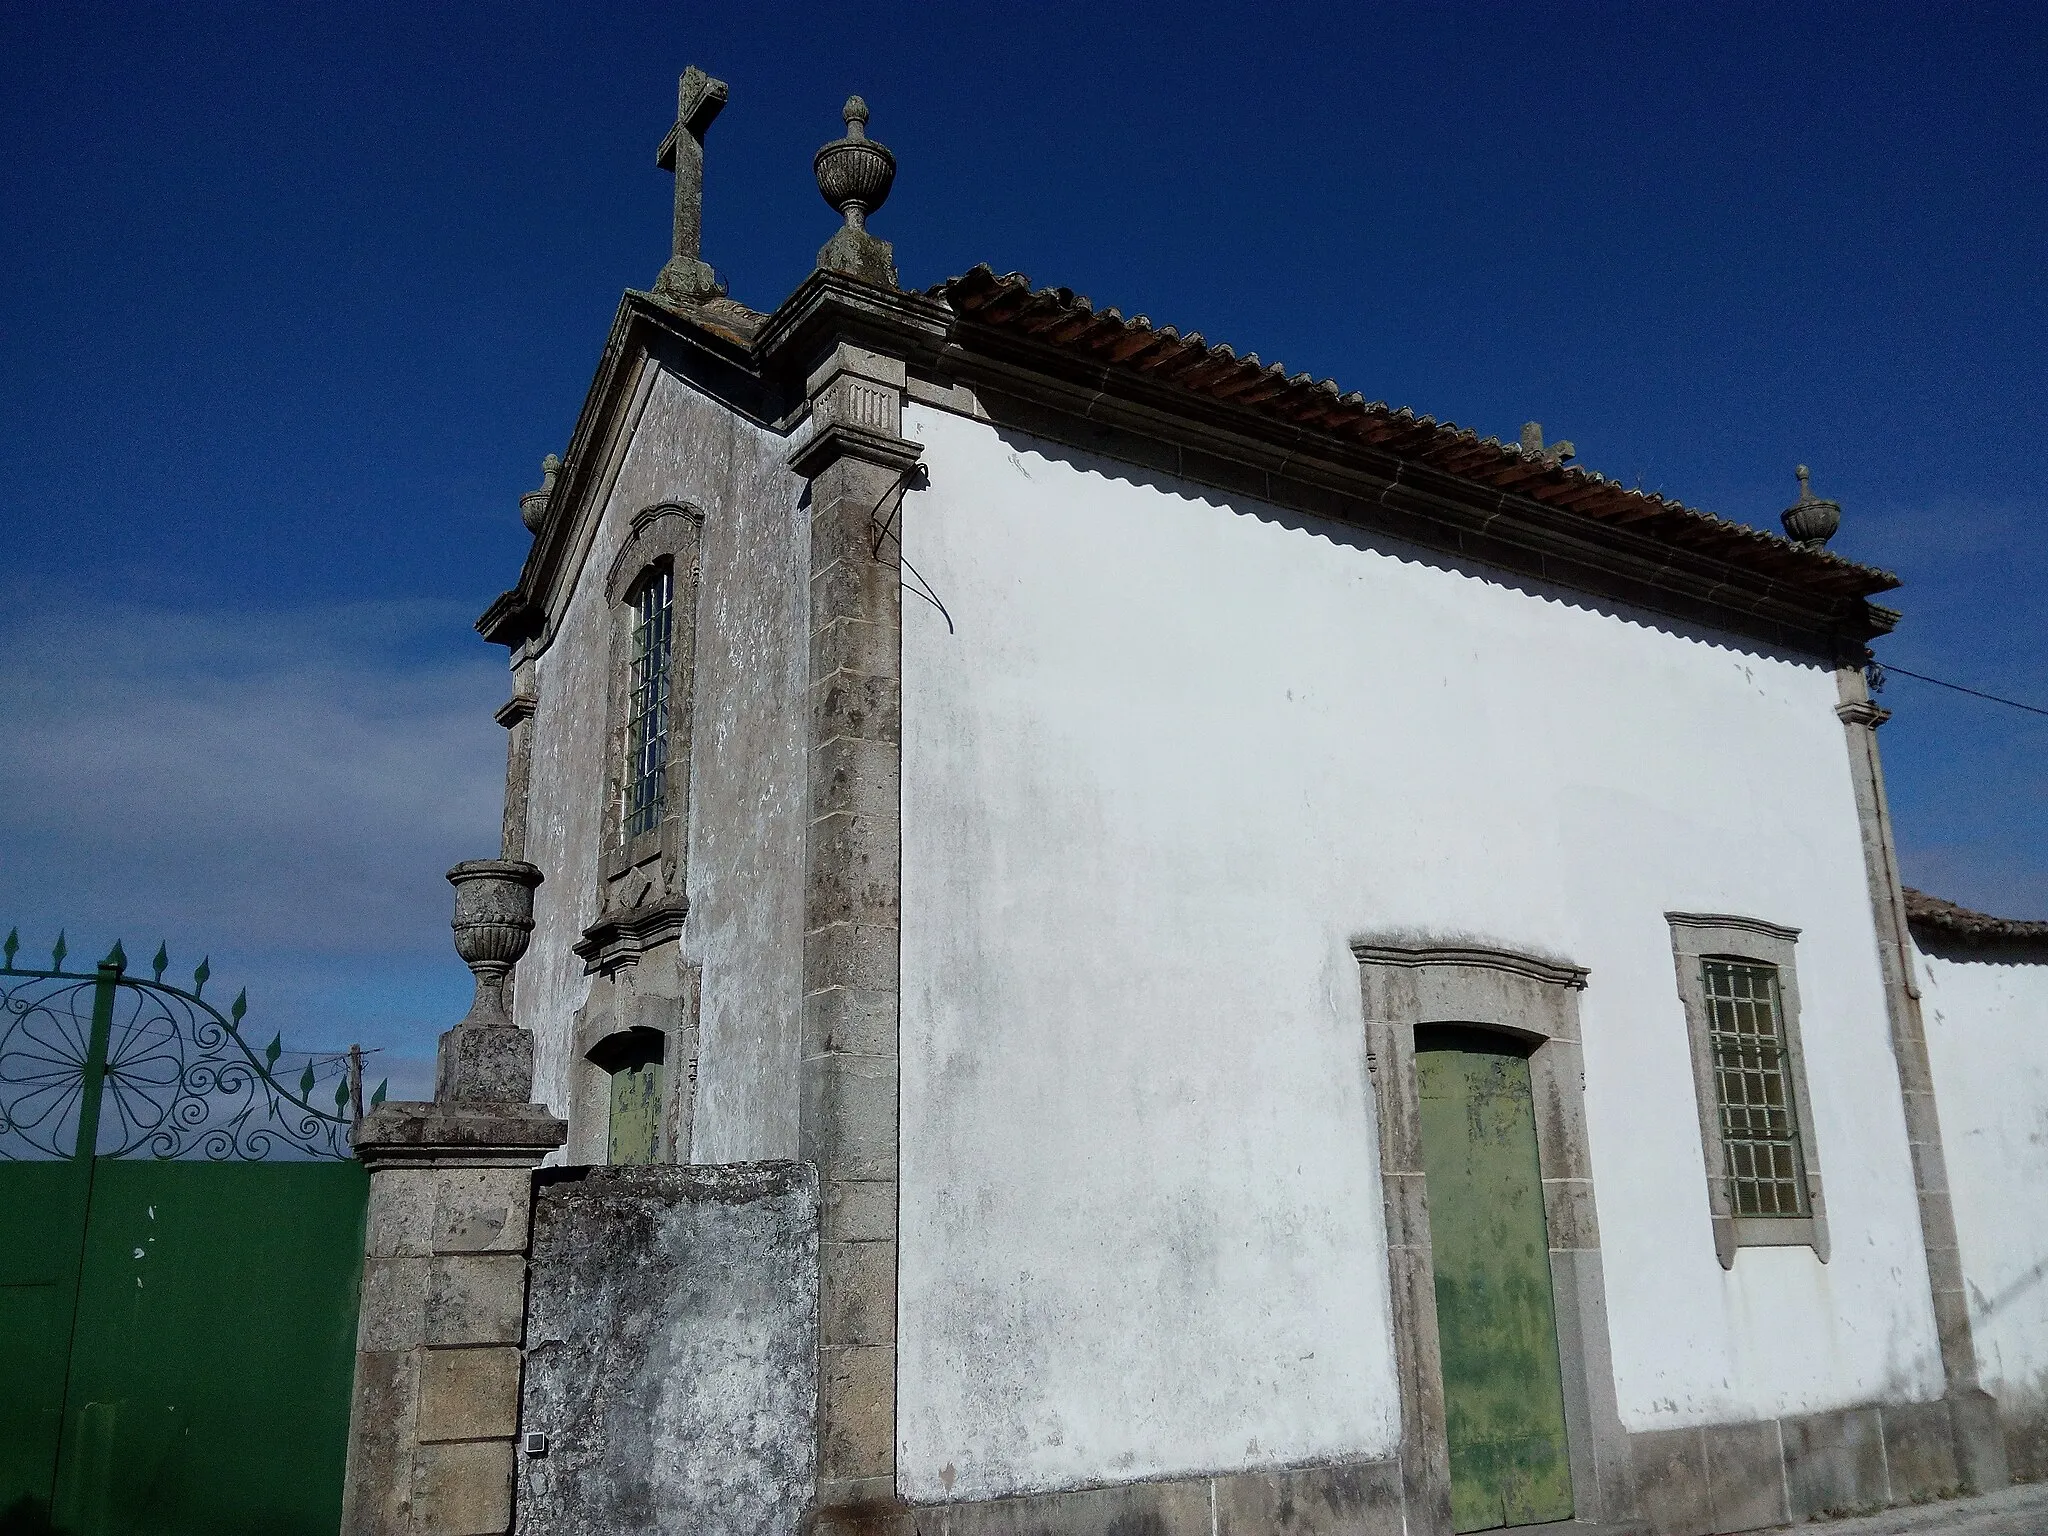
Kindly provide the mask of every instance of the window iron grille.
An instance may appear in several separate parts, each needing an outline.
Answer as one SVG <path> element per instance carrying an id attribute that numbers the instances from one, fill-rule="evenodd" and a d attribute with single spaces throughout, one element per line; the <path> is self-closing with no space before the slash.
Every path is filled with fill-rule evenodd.
<path id="1" fill-rule="evenodd" d="M 1711 1053 L 1731 1212 L 1738 1217 L 1803 1217 L 1810 1214 L 1777 967 L 1718 958 L 1701 961 Z"/>
<path id="2" fill-rule="evenodd" d="M 656 828 L 664 814 L 670 725 L 667 683 L 673 644 L 673 569 L 665 564 L 650 573 L 635 591 L 628 686 L 627 755 L 622 822 L 624 838 L 629 841 Z"/>

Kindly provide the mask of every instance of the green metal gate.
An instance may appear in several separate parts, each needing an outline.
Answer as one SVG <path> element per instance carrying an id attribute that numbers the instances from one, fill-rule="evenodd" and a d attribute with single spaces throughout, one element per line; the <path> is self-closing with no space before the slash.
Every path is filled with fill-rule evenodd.
<path id="1" fill-rule="evenodd" d="M 244 997 L 224 1015 L 201 996 L 209 971 L 202 960 L 189 991 L 162 980 L 168 957 L 159 948 L 151 980 L 128 976 L 120 945 L 90 974 L 65 971 L 61 935 L 48 969 L 16 970 L 17 938 L 8 935 L 0 981 L 0 1536 L 57 1531 L 72 1536 L 332 1536 L 339 1520 L 368 1181 L 348 1142 L 361 1091 L 347 1057 L 308 1062 L 294 1092 L 277 1079 L 282 1039 L 259 1051 L 243 1040 Z M 333 1108 L 316 1103 L 334 1079 Z"/>

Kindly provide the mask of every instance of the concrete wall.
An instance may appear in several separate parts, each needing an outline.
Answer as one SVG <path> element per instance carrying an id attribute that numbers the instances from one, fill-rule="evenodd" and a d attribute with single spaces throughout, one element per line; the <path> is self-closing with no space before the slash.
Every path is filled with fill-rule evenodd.
<path id="1" fill-rule="evenodd" d="M 1397 1430 L 1385 1252 L 1353 936 L 1466 935 L 1591 967 L 1583 1005 L 1588 1117 L 1622 1422 L 1655 1431 L 1940 1395 L 1942 1381 L 1835 680 L 1826 665 L 1619 611 L 921 407 L 906 411 L 906 434 L 924 442 L 931 487 L 905 498 L 904 551 L 948 611 L 907 599 L 904 626 L 902 1143 L 898 1485 L 914 1500 L 938 1500 L 1393 1452 Z M 1742 913 L 1797 927 L 1802 1020 L 1835 1251 L 1747 1250 L 1724 1272 L 1714 1254 L 1689 1054 L 1665 911 Z"/>
<path id="2" fill-rule="evenodd" d="M 518 975 L 517 1017 L 536 1034 L 536 1096 L 559 1113 L 571 1112 L 572 1022 L 591 985 L 571 947 L 595 916 L 611 629 L 604 580 L 638 510 L 665 501 L 687 501 L 705 510 L 689 824 L 687 956 L 702 963 L 701 1063 L 692 1158 L 714 1163 L 794 1157 L 796 1145 L 802 915 L 807 528 L 797 502 L 803 486 L 784 466 L 785 441 L 704 396 L 685 380 L 650 367 L 625 426 L 629 438 L 604 497 L 604 512 L 584 554 L 556 638 L 539 660 L 527 855 L 548 877 L 537 894 L 535 939 Z"/>
<path id="3" fill-rule="evenodd" d="M 737 1536 L 796 1536 L 812 1497 L 815 1457 L 819 1201 L 814 1169 L 788 1162 L 724 1167 L 603 1168 L 540 1186 L 536 1201 L 520 1432 L 548 1437 L 521 1457 L 517 1529 L 522 1536 L 644 1536 L 676 1531 Z"/>
<path id="4" fill-rule="evenodd" d="M 1916 950 L 1924 1016 L 1981 1379 L 2001 1404 L 2014 1476 L 2034 1480 L 2048 1478 L 2048 955 L 2028 959 L 1962 949 L 1933 953 Z"/>

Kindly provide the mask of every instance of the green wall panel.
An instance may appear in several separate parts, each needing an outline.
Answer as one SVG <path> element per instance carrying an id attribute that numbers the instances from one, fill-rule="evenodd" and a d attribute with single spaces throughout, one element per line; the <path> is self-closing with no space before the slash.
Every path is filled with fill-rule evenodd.
<path id="1" fill-rule="evenodd" d="M 57 1528 L 81 1536 L 332 1536 L 339 1522 L 367 1189 L 365 1170 L 353 1162 L 214 1163 L 100 1160 L 94 1168 L 62 1437 L 50 1507 Z M 8 1322 L 10 1351 L 24 1337 Z"/>
<path id="2" fill-rule="evenodd" d="M 61 1420 L 76 1274 L 83 1236 L 91 1164 L 76 1162 L 0 1162 L 0 1384 L 0 1513 L 23 1500 L 46 1501 L 51 1487 Z"/>

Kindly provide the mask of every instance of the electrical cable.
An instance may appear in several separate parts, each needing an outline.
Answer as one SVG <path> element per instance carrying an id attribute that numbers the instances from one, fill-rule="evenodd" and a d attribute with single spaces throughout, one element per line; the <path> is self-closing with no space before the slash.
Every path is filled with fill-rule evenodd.
<path id="1" fill-rule="evenodd" d="M 1888 663 L 1879 662 L 1878 666 L 1880 674 L 1886 676 L 1896 674 L 2041 716 L 2048 716 L 2048 709 L 1999 696 L 1922 674 Z"/>

